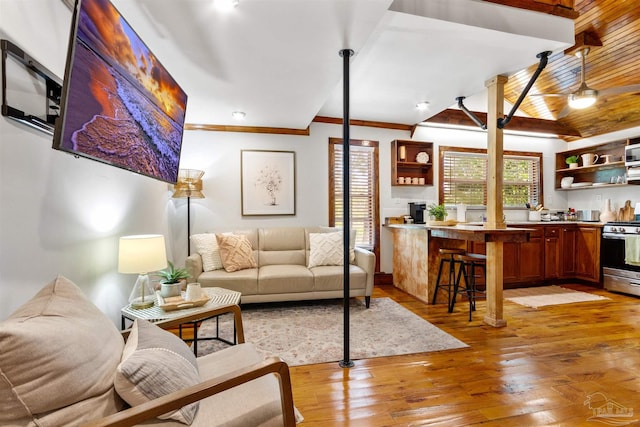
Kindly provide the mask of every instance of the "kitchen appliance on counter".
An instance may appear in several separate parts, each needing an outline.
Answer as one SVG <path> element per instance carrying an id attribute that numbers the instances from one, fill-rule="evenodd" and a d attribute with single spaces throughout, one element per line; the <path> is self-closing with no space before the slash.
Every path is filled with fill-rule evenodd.
<path id="1" fill-rule="evenodd" d="M 409 202 L 410 215 L 413 220 L 413 224 L 425 224 L 424 212 L 426 209 L 426 203 L 414 202 Z"/>
<path id="2" fill-rule="evenodd" d="M 576 213 L 576 218 L 578 221 L 595 222 L 599 222 L 600 220 L 600 210 L 577 210 Z"/>
<path id="3" fill-rule="evenodd" d="M 608 222 L 603 226 L 601 246 L 601 264 L 603 271 L 603 280 L 604 288 L 608 290 L 639 296 L 640 296 L 640 266 L 625 264 L 625 241 L 628 236 L 640 236 L 640 222 L 633 221 L 631 222 Z"/>

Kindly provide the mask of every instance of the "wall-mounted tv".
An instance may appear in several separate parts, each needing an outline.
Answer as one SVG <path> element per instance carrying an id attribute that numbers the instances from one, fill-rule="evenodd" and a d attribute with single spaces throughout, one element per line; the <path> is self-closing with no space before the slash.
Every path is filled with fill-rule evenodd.
<path id="1" fill-rule="evenodd" d="M 109 164 L 170 183 L 177 181 L 187 99 L 187 95 L 109 0 L 76 0 L 69 44 L 61 104 L 61 112 L 54 134 L 53 148 Z"/>

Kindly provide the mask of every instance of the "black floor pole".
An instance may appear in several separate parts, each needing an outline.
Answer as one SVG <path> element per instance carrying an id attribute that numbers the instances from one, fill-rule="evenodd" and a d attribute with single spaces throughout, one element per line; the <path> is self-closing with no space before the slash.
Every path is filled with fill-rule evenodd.
<path id="1" fill-rule="evenodd" d="M 349 262 L 350 254 L 349 250 L 350 246 L 350 232 L 351 228 L 350 217 L 350 132 L 349 105 L 349 62 L 350 58 L 355 53 L 350 49 L 343 49 L 339 53 L 343 60 L 343 215 L 343 251 L 344 257 L 343 261 L 344 321 L 344 357 L 339 363 L 339 367 L 349 368 L 354 366 L 354 362 L 350 360 L 349 351 L 349 329 L 350 269 Z"/>
<path id="2" fill-rule="evenodd" d="M 188 256 L 190 256 L 190 197 L 187 197 L 187 242 Z"/>

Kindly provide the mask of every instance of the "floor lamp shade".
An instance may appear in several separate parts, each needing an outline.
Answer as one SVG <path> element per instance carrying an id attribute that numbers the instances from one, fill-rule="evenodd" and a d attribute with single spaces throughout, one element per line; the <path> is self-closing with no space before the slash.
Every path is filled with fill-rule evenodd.
<path id="1" fill-rule="evenodd" d="M 163 269 L 167 266 L 167 262 L 165 242 L 163 235 L 135 235 L 121 237 L 119 241 L 118 270 L 121 273 L 139 275 L 131 294 L 129 300 L 133 308 L 146 308 L 152 306 L 154 301 L 153 292 L 149 284 L 149 279 L 147 273 Z"/>
<path id="2" fill-rule="evenodd" d="M 190 250 L 190 198 L 206 198 L 202 192 L 202 177 L 205 173 L 203 171 L 194 169 L 180 169 L 178 173 L 178 180 L 174 187 L 174 192 L 171 198 L 187 198 L 187 256 L 191 255 Z"/>

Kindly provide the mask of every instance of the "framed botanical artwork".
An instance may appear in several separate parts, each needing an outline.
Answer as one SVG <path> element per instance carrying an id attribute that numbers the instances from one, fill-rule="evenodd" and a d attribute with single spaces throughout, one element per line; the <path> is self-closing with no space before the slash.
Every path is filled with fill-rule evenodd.
<path id="1" fill-rule="evenodd" d="M 289 151 L 241 150 L 241 203 L 243 216 L 278 215 L 295 215 L 296 204 L 295 197 L 296 184 L 295 179 L 295 152 Z"/>

